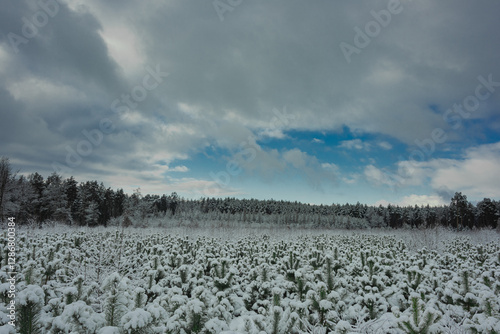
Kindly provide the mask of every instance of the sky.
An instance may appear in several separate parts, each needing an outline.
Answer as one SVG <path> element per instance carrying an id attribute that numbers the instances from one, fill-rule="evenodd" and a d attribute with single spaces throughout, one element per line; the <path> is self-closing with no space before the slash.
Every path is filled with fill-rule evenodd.
<path id="1" fill-rule="evenodd" d="M 0 15 L 0 156 L 8 156 L 14 169 L 25 175 L 35 172 L 47 176 L 54 172 L 80 181 L 97 180 L 114 189 L 123 188 L 128 194 L 139 188 L 142 194 L 177 193 L 185 198 L 226 197 L 287 200 L 318 204 L 349 203 L 415 205 L 446 205 L 457 190 L 473 201 L 500 198 L 500 39 L 499 1 L 406 1 L 402 0 L 361 1 L 235 0 L 181 1 L 94 0 L 3 0 Z"/>

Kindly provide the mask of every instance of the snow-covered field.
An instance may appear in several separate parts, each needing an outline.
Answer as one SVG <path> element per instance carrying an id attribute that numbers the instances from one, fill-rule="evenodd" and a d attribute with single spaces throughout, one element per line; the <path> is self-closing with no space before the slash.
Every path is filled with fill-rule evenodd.
<path id="1" fill-rule="evenodd" d="M 269 229 L 87 229 L 54 228 L 39 230 L 26 229 L 17 231 L 16 241 L 15 328 L 8 324 L 12 291 L 9 281 L 8 249 L 6 240 L 1 255 L 0 333 L 312 333 L 500 333 L 500 238 L 496 231 L 457 233 L 441 230 L 411 231 L 333 231 Z"/>

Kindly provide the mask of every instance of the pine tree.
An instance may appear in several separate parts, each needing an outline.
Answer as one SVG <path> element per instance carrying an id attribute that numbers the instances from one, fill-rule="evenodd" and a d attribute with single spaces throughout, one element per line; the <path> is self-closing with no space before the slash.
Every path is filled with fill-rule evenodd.
<path id="1" fill-rule="evenodd" d="M 40 314 L 44 299 L 44 292 L 38 285 L 29 285 L 19 293 L 18 311 L 19 319 L 19 334 L 34 334 L 41 333 Z"/>
<path id="2" fill-rule="evenodd" d="M 122 317 L 126 311 L 126 306 L 128 302 L 124 294 L 126 286 L 126 282 L 120 278 L 119 273 L 113 273 L 104 280 L 102 287 L 102 289 L 106 294 L 104 307 L 106 323 L 110 326 L 118 326 Z"/>
<path id="3" fill-rule="evenodd" d="M 48 177 L 45 183 L 45 186 L 42 192 L 41 205 L 41 213 L 44 220 L 51 219 L 64 222 L 70 221 L 71 217 L 65 190 L 61 177 L 58 174 L 54 173 Z"/>
<path id="4" fill-rule="evenodd" d="M 10 164 L 8 157 L 2 157 L 0 160 L 0 222 L 4 221 L 6 211 L 9 209 L 9 204 L 12 205 L 11 199 L 12 193 L 15 188 L 14 184 L 16 177 L 13 173 Z"/>
<path id="5" fill-rule="evenodd" d="M 453 222 L 456 229 L 458 229 L 465 226 L 464 221 L 467 222 L 468 218 L 469 210 L 469 204 L 467 200 L 467 196 L 464 195 L 460 192 L 456 192 L 454 196 L 451 200 L 450 209 L 453 215 Z"/>

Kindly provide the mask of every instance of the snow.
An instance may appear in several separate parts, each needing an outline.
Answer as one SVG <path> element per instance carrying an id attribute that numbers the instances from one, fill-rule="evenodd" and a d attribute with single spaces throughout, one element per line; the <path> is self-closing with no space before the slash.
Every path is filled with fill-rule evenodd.
<path id="1" fill-rule="evenodd" d="M 109 326 L 108 326 L 101 328 L 98 332 L 98 334 L 120 334 L 120 329 L 117 327 Z"/>
<path id="2" fill-rule="evenodd" d="M 36 305 L 43 332 L 87 333 L 110 334 L 139 332 L 158 333 L 172 332 L 177 333 L 237 333 L 256 334 L 271 333 L 276 325 L 279 333 L 324 333 L 328 327 L 330 333 L 402 333 L 400 326 L 406 322 L 417 329 L 421 329 L 427 316 L 431 316 L 430 332 L 457 333 L 471 331 L 486 333 L 500 330 L 500 239 L 481 240 L 479 248 L 470 238 L 451 233 L 444 235 L 440 250 L 414 247 L 409 235 L 402 233 L 357 231 L 337 233 L 330 231 L 242 233 L 238 231 L 221 232 L 197 230 L 182 233 L 166 230 L 118 230 L 110 229 L 78 230 L 69 229 L 61 231 L 30 231 L 29 236 L 19 231 L 18 259 L 19 269 L 16 299 L 17 306 Z M 13 328 L 7 326 L 7 305 L 4 297 L 0 303 L 0 333 L 11 333 Z M 0 292 L 6 293 L 9 288 L 4 267 L 1 273 Z M 58 274 L 45 277 L 49 262 Z M 111 327 L 107 316 L 112 310 L 117 318 Z M 297 262 L 296 269 L 290 269 L 290 253 Z M 81 247 L 74 248 L 74 237 L 82 238 Z M 328 273 L 327 259 L 335 269 Z M 416 322 L 413 307 L 420 309 Z M 22 280 L 31 275 L 30 284 Z M 51 251 L 55 259 L 47 261 Z"/>
<path id="3" fill-rule="evenodd" d="M 0 334 L 16 334 L 16 329 L 12 325 L 6 324 L 7 325 L 0 326 Z"/>
<path id="4" fill-rule="evenodd" d="M 39 286 L 30 284 L 31 285 L 27 285 L 25 289 L 18 293 L 18 303 L 21 305 L 26 305 L 29 303 L 38 305 L 42 304 L 42 303 L 44 299 L 44 294 L 43 290 Z"/>
<path id="5" fill-rule="evenodd" d="M 151 325 L 152 321 L 152 317 L 150 313 L 144 310 L 140 309 L 135 309 L 137 310 L 130 311 L 123 316 L 121 320 L 122 327 L 126 333 L 131 333 L 138 330 L 146 328 Z"/>

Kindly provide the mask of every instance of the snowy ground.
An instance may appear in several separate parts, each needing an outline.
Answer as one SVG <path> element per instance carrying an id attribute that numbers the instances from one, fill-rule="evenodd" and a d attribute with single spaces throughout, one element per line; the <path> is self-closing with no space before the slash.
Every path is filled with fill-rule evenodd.
<path id="1" fill-rule="evenodd" d="M 5 241 L 1 258 L 0 333 L 29 332 L 28 325 L 39 329 L 33 333 L 326 333 L 500 333 L 500 238 L 496 231 L 483 231 L 455 233 L 441 229 L 418 231 L 354 231 L 211 228 L 127 229 L 76 229 L 56 227 L 42 230 L 22 229 L 17 231 L 16 277 L 15 292 L 9 282 L 8 245 Z M 8 324 L 12 291 L 15 296 L 15 329 Z"/>

